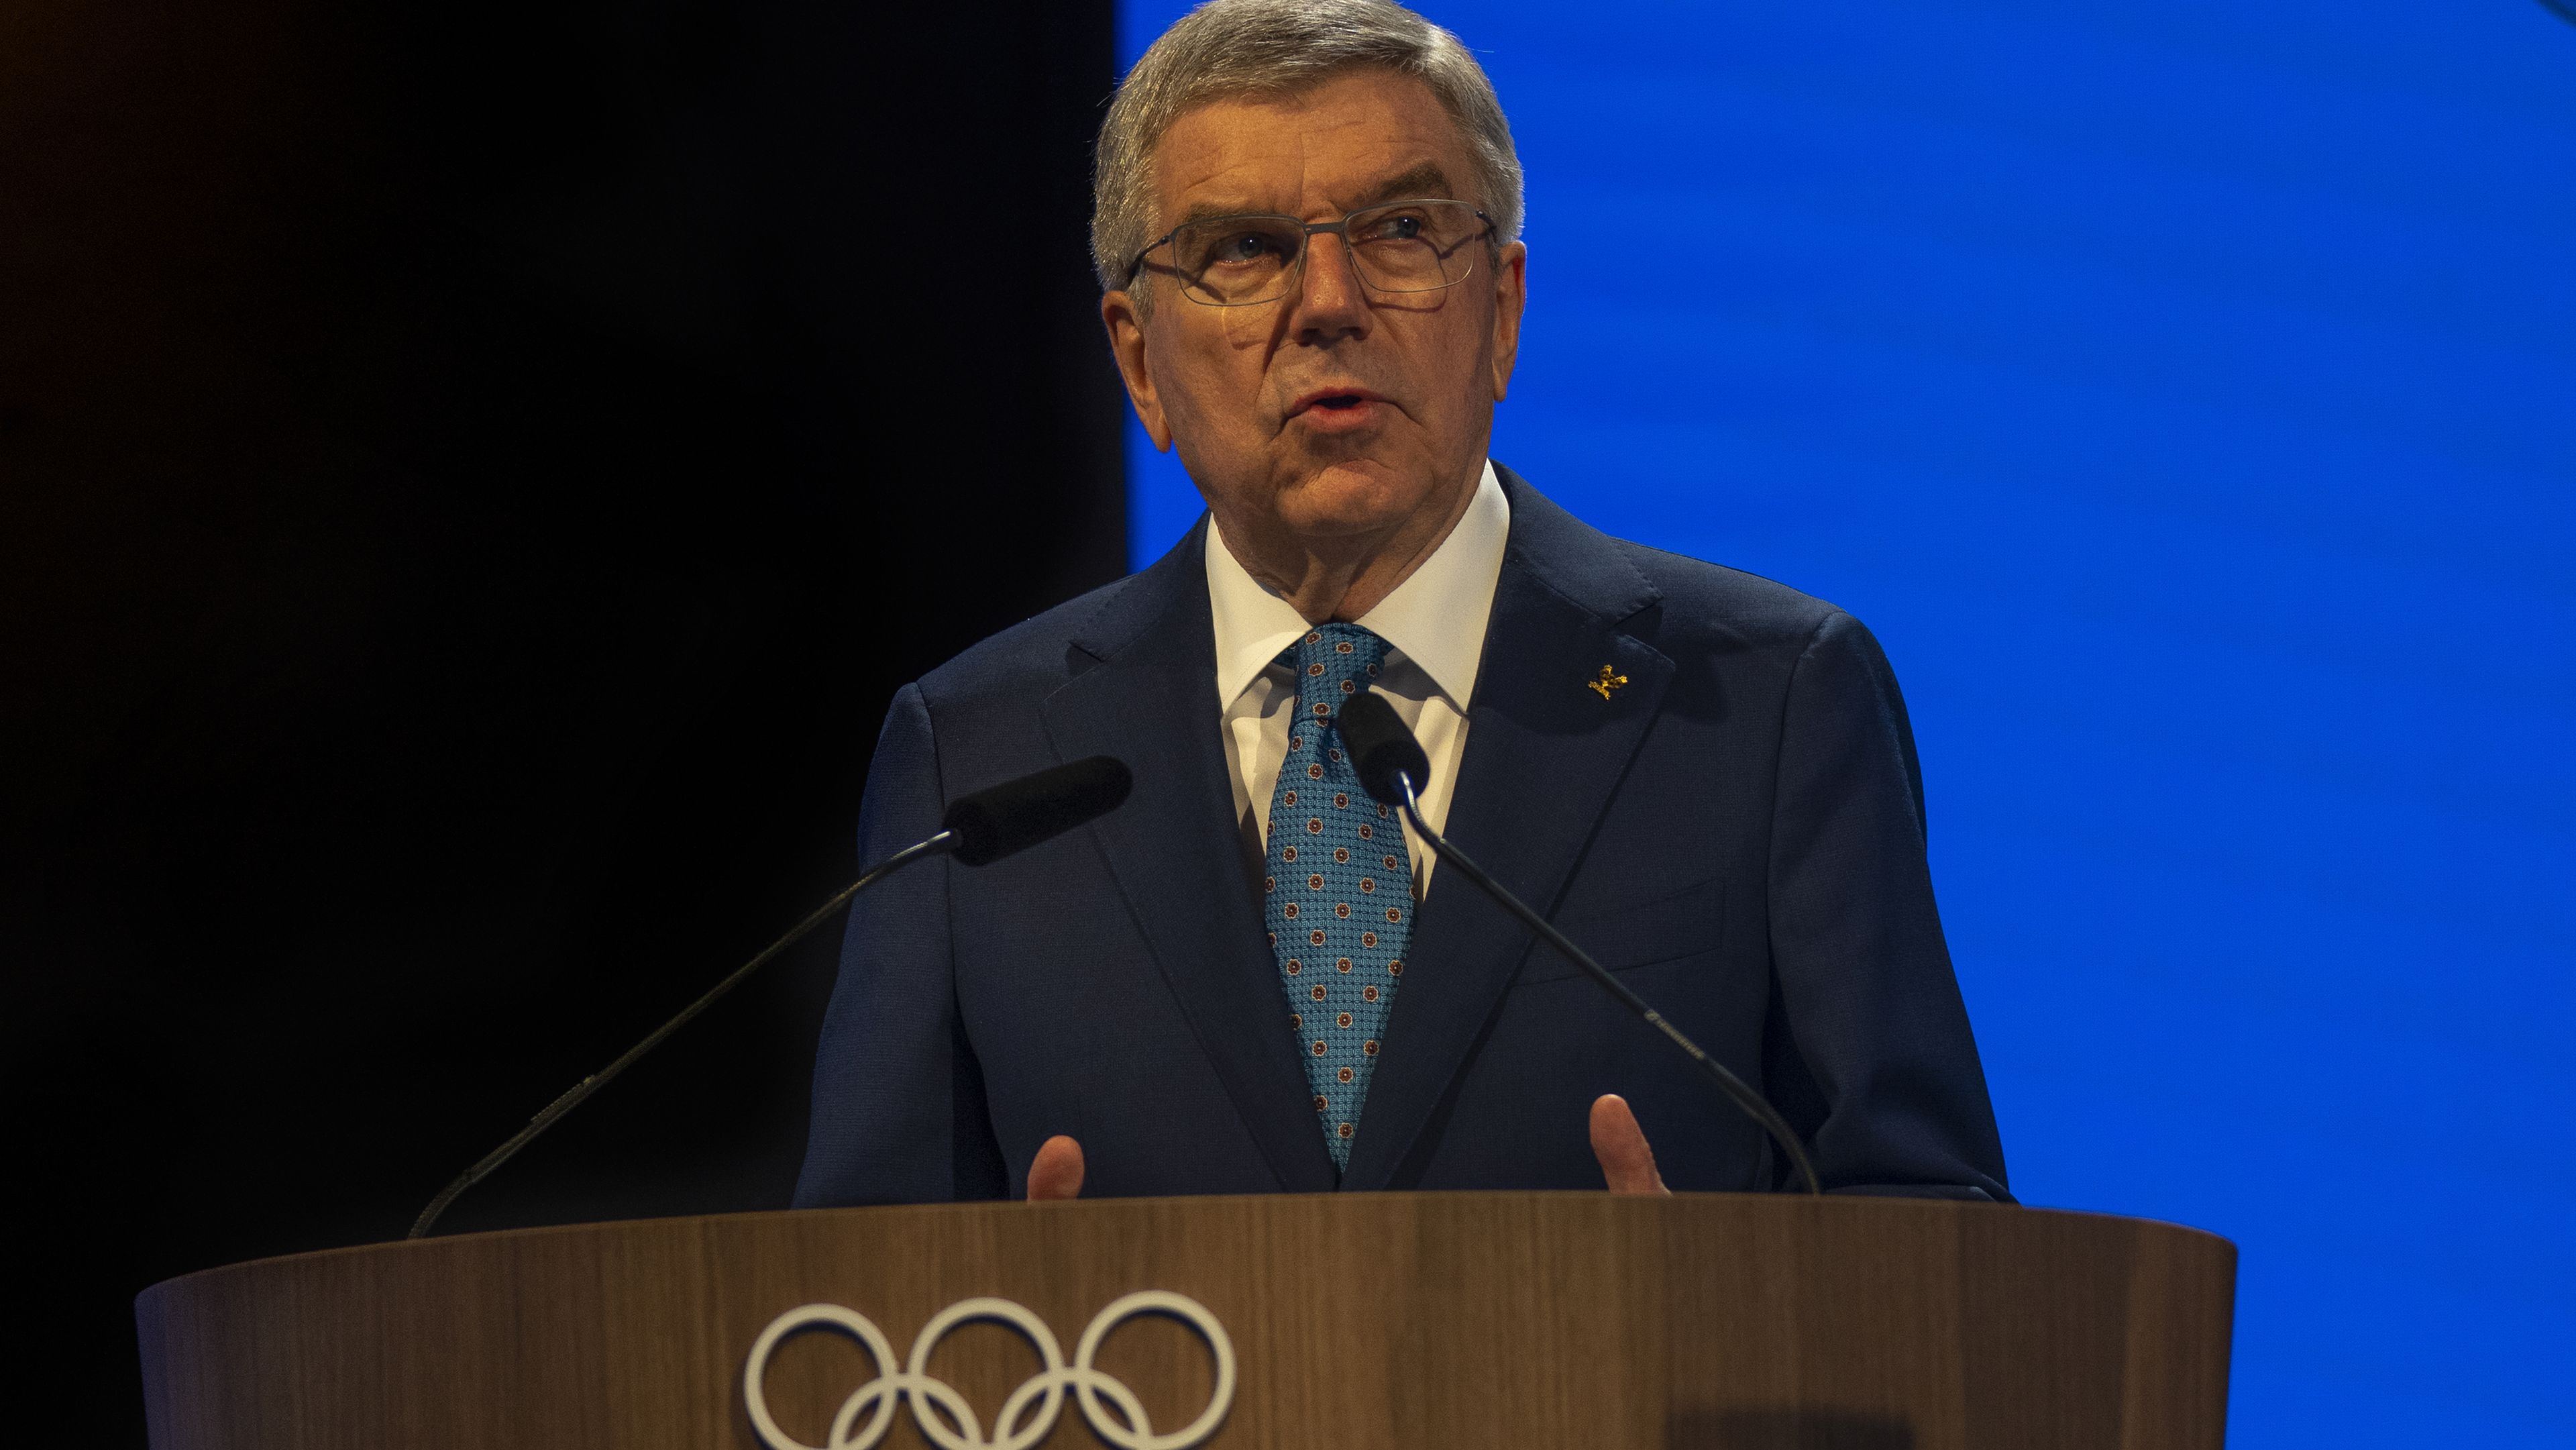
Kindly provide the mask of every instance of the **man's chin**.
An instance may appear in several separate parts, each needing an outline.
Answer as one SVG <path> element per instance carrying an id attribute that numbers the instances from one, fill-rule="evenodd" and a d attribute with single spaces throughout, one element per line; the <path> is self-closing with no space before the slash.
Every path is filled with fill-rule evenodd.
<path id="1" fill-rule="evenodd" d="M 1376 533 L 1400 524 L 1421 506 L 1434 490 L 1417 468 L 1403 469 L 1372 459 L 1360 458 L 1329 463 L 1283 485 L 1277 501 L 1282 519 L 1300 532 L 1321 536 Z"/>

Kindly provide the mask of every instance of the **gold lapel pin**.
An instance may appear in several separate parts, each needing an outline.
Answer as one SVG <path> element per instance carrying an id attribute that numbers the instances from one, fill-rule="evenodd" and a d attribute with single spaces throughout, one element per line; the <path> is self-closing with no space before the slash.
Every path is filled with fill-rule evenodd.
<path id="1" fill-rule="evenodd" d="M 1611 698 L 1613 691 L 1629 683 L 1627 675 L 1615 672 L 1613 667 L 1605 664 L 1600 670 L 1598 676 L 1586 683 L 1588 688 L 1598 693 L 1605 701 Z"/>

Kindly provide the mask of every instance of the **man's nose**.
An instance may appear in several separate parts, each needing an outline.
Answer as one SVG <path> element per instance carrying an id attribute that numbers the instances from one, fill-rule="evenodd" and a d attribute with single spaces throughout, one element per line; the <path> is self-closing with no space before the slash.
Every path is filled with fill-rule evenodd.
<path id="1" fill-rule="evenodd" d="M 1319 339 L 1341 336 L 1366 336 L 1374 318 L 1347 239 L 1336 233 L 1317 233 L 1308 238 L 1291 320 L 1291 336 Z"/>

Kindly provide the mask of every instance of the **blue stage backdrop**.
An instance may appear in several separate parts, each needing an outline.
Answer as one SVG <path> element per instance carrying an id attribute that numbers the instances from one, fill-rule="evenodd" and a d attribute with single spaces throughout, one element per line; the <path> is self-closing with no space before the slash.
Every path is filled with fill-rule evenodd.
<path id="1" fill-rule="evenodd" d="M 1879 633 L 1905 682 L 1927 772 L 1935 872 L 2020 1194 L 2028 1203 L 2159 1217 L 2216 1230 L 2242 1246 L 2233 1443 L 2249 1447 L 2575 1444 L 2576 1150 L 2576 989 L 2576 27 L 2534 0 L 2183 0 L 2145 7 L 2006 0 L 1513 4 L 1427 4 L 1481 54 L 1512 118 L 1528 174 L 1531 311 L 1494 455 L 1607 531 L 1779 579 L 1848 607 Z M 1135 560 L 1158 557 L 1200 510 L 1186 476 L 1130 429 Z M 1129 60 L 1183 7 L 1132 4 L 1122 23 Z"/>

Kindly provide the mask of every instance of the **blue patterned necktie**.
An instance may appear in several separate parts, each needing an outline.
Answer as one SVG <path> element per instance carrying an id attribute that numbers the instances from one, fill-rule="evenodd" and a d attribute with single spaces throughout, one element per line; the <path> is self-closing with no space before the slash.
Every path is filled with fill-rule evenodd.
<path id="1" fill-rule="evenodd" d="M 1319 625 L 1278 657 L 1297 673 L 1298 701 L 1267 821 L 1265 900 L 1270 939 L 1329 1153 L 1338 1171 L 1346 1169 L 1389 1009 L 1400 982 L 1412 916 L 1409 858 L 1399 822 L 1364 793 L 1334 723 L 1342 701 L 1368 688 L 1388 653 L 1388 642 L 1357 625 Z"/>

